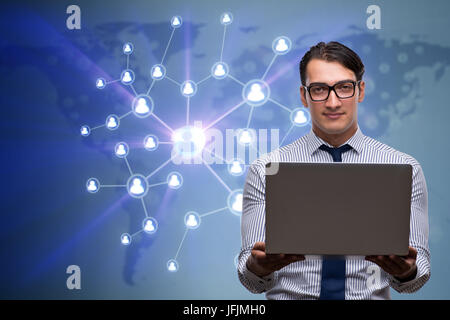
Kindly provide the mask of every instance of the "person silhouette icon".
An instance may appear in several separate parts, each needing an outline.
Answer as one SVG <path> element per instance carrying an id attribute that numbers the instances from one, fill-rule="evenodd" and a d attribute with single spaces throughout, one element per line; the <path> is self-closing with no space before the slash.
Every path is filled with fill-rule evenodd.
<path id="1" fill-rule="evenodd" d="M 135 109 L 135 112 L 139 114 L 145 114 L 149 112 L 150 110 L 147 104 L 147 100 L 146 99 L 141 97 L 137 101 L 137 105 Z"/>
<path id="2" fill-rule="evenodd" d="M 103 79 L 97 79 L 97 80 L 96 84 L 97 88 L 103 88 L 105 85 L 105 83 Z"/>
<path id="3" fill-rule="evenodd" d="M 257 83 L 253 83 L 251 86 L 250 91 L 247 96 L 247 98 L 249 101 L 256 102 L 262 101 L 265 97 L 264 93 L 262 91 L 261 85 Z"/>
<path id="4" fill-rule="evenodd" d="M 110 117 L 108 120 L 108 125 L 107 123 L 108 128 L 113 128 L 117 127 L 117 122 L 115 118 L 116 117 Z"/>
<path id="5" fill-rule="evenodd" d="M 181 23 L 178 17 L 174 17 L 172 21 L 172 26 L 179 26 Z"/>
<path id="6" fill-rule="evenodd" d="M 227 23 L 231 22 L 231 18 L 230 18 L 229 14 L 225 13 L 222 20 L 222 23 Z"/>
<path id="7" fill-rule="evenodd" d="M 90 180 L 88 184 L 88 191 L 97 191 L 98 188 L 96 182 L 94 180 Z"/>
<path id="8" fill-rule="evenodd" d="M 242 173 L 242 171 L 243 171 L 241 166 L 239 162 L 240 161 L 233 161 L 230 171 L 231 173 L 238 174 Z"/>
<path id="9" fill-rule="evenodd" d="M 147 220 L 145 224 L 144 230 L 148 232 L 152 232 L 155 231 L 155 226 L 153 225 L 153 221 L 151 220 Z"/>
<path id="10" fill-rule="evenodd" d="M 218 64 L 215 69 L 214 74 L 219 77 L 226 75 L 225 74 L 225 70 L 223 65 L 222 64 Z"/>
<path id="11" fill-rule="evenodd" d="M 122 80 L 124 83 L 128 83 L 132 81 L 131 75 L 129 71 L 126 71 L 123 76 L 122 79 Z"/>
<path id="12" fill-rule="evenodd" d="M 81 129 L 81 133 L 84 137 L 85 136 L 89 134 L 89 131 L 87 127 L 83 126 Z"/>
<path id="13" fill-rule="evenodd" d="M 194 91 L 192 84 L 189 82 L 188 82 L 184 85 L 183 92 L 185 95 L 189 95 L 193 93 Z"/>
<path id="14" fill-rule="evenodd" d="M 123 144 L 119 144 L 116 151 L 116 155 L 121 156 L 125 155 L 126 153 L 125 146 Z"/>
<path id="15" fill-rule="evenodd" d="M 297 112 L 295 117 L 294 120 L 295 123 L 302 124 L 307 122 L 307 119 L 303 111 L 301 110 Z"/>
<path id="16" fill-rule="evenodd" d="M 156 146 L 156 145 L 155 141 L 153 137 L 148 137 L 146 141 L 145 147 L 149 149 L 155 148 Z"/>
<path id="17" fill-rule="evenodd" d="M 175 264 L 176 263 L 172 261 L 169 263 L 168 270 L 171 271 L 176 271 L 177 269 L 177 268 Z"/>
<path id="18" fill-rule="evenodd" d="M 233 203 L 232 208 L 233 210 L 238 212 L 242 212 L 243 196 L 244 195 L 240 193 L 238 194 L 237 194 Z"/>
<path id="19" fill-rule="evenodd" d="M 190 214 L 188 217 L 187 222 L 186 220 L 186 225 L 189 227 L 196 227 L 198 224 L 197 220 L 194 214 Z"/>
<path id="20" fill-rule="evenodd" d="M 124 49 L 124 53 L 131 53 L 132 50 L 130 44 L 126 43 L 128 44 L 125 44 Z"/>
<path id="21" fill-rule="evenodd" d="M 250 131 L 244 130 L 241 134 L 239 140 L 241 143 L 246 144 L 250 143 L 252 142 L 252 138 L 249 132 Z"/>
<path id="22" fill-rule="evenodd" d="M 159 78 L 163 76 L 163 74 L 161 70 L 161 67 L 157 66 L 154 69 L 153 73 L 152 74 L 153 77 L 155 78 Z"/>
<path id="23" fill-rule="evenodd" d="M 285 39 L 283 38 L 282 38 L 278 40 L 277 44 L 275 49 L 277 50 L 275 51 L 282 52 L 287 51 L 289 47 L 288 46 Z"/>
<path id="24" fill-rule="evenodd" d="M 145 191 L 142 185 L 142 181 L 138 178 L 134 178 L 132 182 L 132 185 L 130 189 L 130 192 L 135 195 L 139 195 L 143 193 Z"/>
<path id="25" fill-rule="evenodd" d="M 170 178 L 169 182 L 169 186 L 174 187 L 176 187 L 180 185 L 180 183 L 179 179 L 177 175 L 173 174 Z"/>
<path id="26" fill-rule="evenodd" d="M 123 235 L 121 239 L 122 244 L 126 245 L 130 244 L 130 237 L 127 235 Z"/>

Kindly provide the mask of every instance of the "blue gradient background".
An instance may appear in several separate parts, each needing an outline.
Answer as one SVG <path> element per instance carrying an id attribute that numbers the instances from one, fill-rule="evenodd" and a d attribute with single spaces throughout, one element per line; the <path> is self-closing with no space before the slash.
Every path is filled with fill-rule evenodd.
<path id="1" fill-rule="evenodd" d="M 226 211 L 204 217 L 199 228 L 188 232 L 179 253 L 180 270 L 176 273 L 167 273 L 166 262 L 175 256 L 185 231 L 183 220 L 186 211 L 207 212 L 225 207 L 228 192 L 204 166 L 170 164 L 152 177 L 149 183 L 163 182 L 169 172 L 174 170 L 182 172 L 184 183 L 180 190 L 168 190 L 165 186 L 152 188 L 145 199 L 149 214 L 159 221 L 159 231 L 154 235 L 139 234 L 127 248 L 119 243 L 120 234 L 138 232 L 145 215 L 140 201 L 130 198 L 123 189 L 101 189 L 96 195 L 85 192 L 85 181 L 92 176 L 107 184 L 124 184 L 129 175 L 125 162 L 112 154 L 117 141 L 125 141 L 132 147 L 128 158 L 134 171 L 147 175 L 170 157 L 170 145 L 161 145 L 157 151 L 149 152 L 141 147 L 143 138 L 150 133 L 158 135 L 162 141 L 169 141 L 168 130 L 152 118 L 141 119 L 131 116 L 122 119 L 120 128 L 113 132 L 100 128 L 85 139 L 79 135 L 79 127 L 85 123 L 92 127 L 103 124 L 108 113 L 124 114 L 130 110 L 133 92 L 118 82 L 101 90 L 95 88 L 95 78 L 117 79 L 127 61 L 121 50 L 123 43 L 131 40 L 135 49 L 129 64 L 136 74 L 135 89 L 144 93 L 151 82 L 149 71 L 152 65 L 160 62 L 171 32 L 169 21 L 174 14 L 182 16 L 185 24 L 176 30 L 165 60 L 169 76 L 181 82 L 188 78 L 198 81 L 208 76 L 212 65 L 219 60 L 223 31 L 218 19 L 225 10 L 233 13 L 234 21 L 227 29 L 223 59 L 231 67 L 231 74 L 242 82 L 261 77 L 273 57 L 272 40 L 281 35 L 290 37 L 294 48 L 287 55 L 278 57 L 267 75 L 271 83 L 272 98 L 291 109 L 300 108 L 298 62 L 308 47 L 320 41 L 336 40 L 347 44 L 360 54 L 366 66 L 367 95 L 359 110 L 360 126 L 364 133 L 413 156 L 421 163 L 428 183 L 432 278 L 417 294 L 392 296 L 397 299 L 446 299 L 450 297 L 448 270 L 449 216 L 448 180 L 448 123 L 450 115 L 448 100 L 450 45 L 448 12 L 450 5 L 447 1 L 314 1 L 81 1 L 77 2 L 51 1 L 2 3 L 0 13 L 0 57 L 2 162 L 1 241 L 0 293 L 4 299 L 264 299 L 264 295 L 251 295 L 238 282 L 234 259 L 240 248 L 240 218 Z M 242 100 L 241 87 L 231 79 L 219 80 L 210 79 L 200 85 L 190 104 L 190 119 L 210 123 Z M 186 100 L 172 82 L 164 80 L 154 84 L 151 95 L 155 102 L 155 113 L 174 129 L 185 124 Z M 250 127 L 257 129 L 280 129 L 280 141 L 290 129 L 289 113 L 270 102 L 254 110 Z M 222 131 L 245 127 L 251 109 L 245 104 L 214 126 Z M 66 29 L 66 7 L 76 3 L 81 7 L 82 30 Z M 80 265 L 82 290 L 67 290 L 65 269 L 72 264 Z M 371 3 L 381 6 L 382 30 L 368 30 L 366 9 Z M 229 176 L 225 164 L 211 166 L 231 189 L 242 189 L 245 177 Z M 290 143 L 310 130 L 309 126 L 290 131 L 283 144 Z M 389 72 L 383 71 L 383 64 L 389 64 Z"/>

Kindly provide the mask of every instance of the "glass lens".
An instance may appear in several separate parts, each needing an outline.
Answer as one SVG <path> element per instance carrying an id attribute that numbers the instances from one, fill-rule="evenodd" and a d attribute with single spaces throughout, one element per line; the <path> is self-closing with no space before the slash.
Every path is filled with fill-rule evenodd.
<path id="1" fill-rule="evenodd" d="M 353 96 L 354 92 L 354 83 L 352 82 L 344 82 L 335 85 L 335 91 L 337 94 L 339 98 L 347 98 Z"/>
<path id="2" fill-rule="evenodd" d="M 327 98 L 329 89 L 328 86 L 322 85 L 312 85 L 309 90 L 312 100 L 324 100 Z"/>

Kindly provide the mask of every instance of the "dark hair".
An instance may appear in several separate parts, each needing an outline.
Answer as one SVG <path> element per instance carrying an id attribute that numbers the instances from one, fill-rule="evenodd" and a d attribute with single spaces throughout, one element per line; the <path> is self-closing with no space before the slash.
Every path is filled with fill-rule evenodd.
<path id="1" fill-rule="evenodd" d="M 316 45 L 311 47 L 309 51 L 304 55 L 300 62 L 300 78 L 303 85 L 306 85 L 306 71 L 307 65 L 311 59 L 319 59 L 331 62 L 337 62 L 341 64 L 345 67 L 353 71 L 356 77 L 357 81 L 361 80 L 365 70 L 362 62 L 359 56 L 352 50 L 346 46 L 338 42 L 333 41 L 328 43 L 320 42 Z"/>

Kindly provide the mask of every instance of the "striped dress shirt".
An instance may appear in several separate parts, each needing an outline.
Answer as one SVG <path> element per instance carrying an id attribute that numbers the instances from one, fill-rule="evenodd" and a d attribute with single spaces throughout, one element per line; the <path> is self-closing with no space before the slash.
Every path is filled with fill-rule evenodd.
<path id="1" fill-rule="evenodd" d="M 241 283 L 252 293 L 265 293 L 267 299 L 318 299 L 320 294 L 322 256 L 306 256 L 305 260 L 292 263 L 281 269 L 267 276 L 259 277 L 246 268 L 246 262 L 255 243 L 265 241 L 265 164 L 271 162 L 333 162 L 331 155 L 327 152 L 319 149 L 322 144 L 330 145 L 315 135 L 312 130 L 308 134 L 285 146 L 258 159 L 251 164 L 246 179 L 243 197 L 243 209 L 241 223 L 242 244 L 238 264 L 238 276 Z M 363 134 L 358 126 L 357 132 L 346 142 L 354 149 L 342 154 L 342 163 L 382 163 L 411 164 L 413 169 L 409 244 L 417 250 L 417 274 L 414 280 L 406 282 L 401 282 L 370 261 L 366 261 L 364 256 L 346 256 L 346 270 L 345 299 L 390 299 L 390 287 L 401 293 L 413 293 L 422 287 L 430 277 L 430 253 L 428 243 L 428 199 L 426 182 L 421 166 L 415 159 Z"/>

